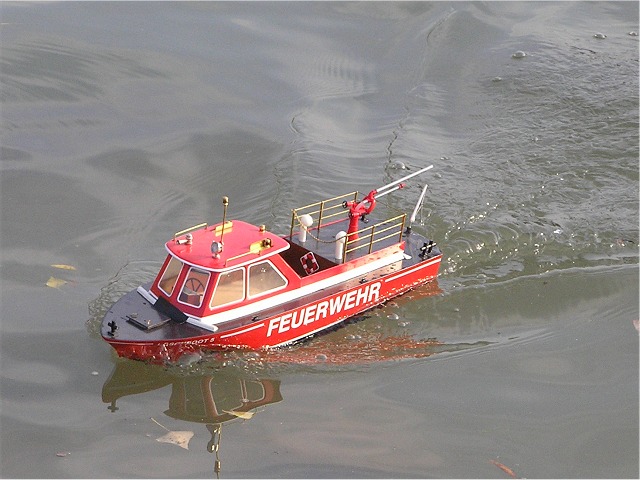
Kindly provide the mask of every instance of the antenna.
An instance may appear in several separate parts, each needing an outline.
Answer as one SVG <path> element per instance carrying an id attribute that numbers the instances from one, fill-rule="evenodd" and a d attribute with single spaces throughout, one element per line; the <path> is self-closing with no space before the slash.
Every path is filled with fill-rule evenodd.
<path id="1" fill-rule="evenodd" d="M 425 184 L 422 191 L 420 196 L 411 216 L 410 217 L 409 224 L 406 229 L 406 234 L 409 234 L 411 231 L 412 225 L 416 218 L 418 212 L 422 207 L 424 199 L 428 186 L 428 184 Z"/>
<path id="2" fill-rule="evenodd" d="M 226 219 L 227 207 L 229 203 L 228 197 L 224 196 L 222 200 L 223 200 L 223 208 L 224 206 L 223 214 L 223 218 L 220 233 L 220 241 L 213 240 L 211 246 L 211 253 L 214 258 L 220 258 L 220 254 L 223 250 L 223 238 L 225 226 Z M 216 231 L 217 234 L 217 228 Z"/>
<path id="3" fill-rule="evenodd" d="M 226 218 L 227 208 L 229 204 L 229 200 L 227 196 L 223 196 L 222 200 L 223 206 L 223 214 L 222 227 L 220 237 L 220 243 L 224 242 L 223 241 L 223 238 L 225 227 Z"/>

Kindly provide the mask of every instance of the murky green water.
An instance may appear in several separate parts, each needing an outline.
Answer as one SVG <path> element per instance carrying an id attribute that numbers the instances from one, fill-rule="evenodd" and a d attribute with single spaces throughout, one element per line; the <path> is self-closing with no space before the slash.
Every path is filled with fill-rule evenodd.
<path id="1" fill-rule="evenodd" d="M 509 478 L 577 477 L 638 478 L 638 5 L 634 2 L 214 3 L 2 3 L 1 8 L 1 152 L 0 473 L 3 477 L 342 478 Z M 96 331 L 103 313 L 119 296 L 153 277 L 164 256 L 163 244 L 176 230 L 205 221 L 220 221 L 222 195 L 230 196 L 230 216 L 286 233 L 292 207 L 355 190 L 368 191 L 432 163 L 434 169 L 386 199 L 410 213 L 425 182 L 430 186 L 417 226 L 435 237 L 445 254 L 438 285 L 419 289 L 372 312 L 365 319 L 291 349 L 270 354 L 209 354 L 164 367 L 117 360 Z"/>

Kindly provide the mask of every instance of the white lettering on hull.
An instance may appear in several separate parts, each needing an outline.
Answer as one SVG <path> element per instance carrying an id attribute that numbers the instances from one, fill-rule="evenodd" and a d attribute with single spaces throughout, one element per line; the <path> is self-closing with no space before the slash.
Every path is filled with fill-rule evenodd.
<path id="1" fill-rule="evenodd" d="M 276 331 L 281 334 L 292 329 L 296 329 L 303 325 L 308 325 L 319 320 L 338 315 L 343 312 L 351 310 L 364 304 L 374 303 L 378 301 L 380 296 L 380 292 L 381 282 L 377 282 L 339 295 L 298 309 L 280 316 L 273 318 L 269 321 L 268 331 L 266 336 L 269 337 Z"/>

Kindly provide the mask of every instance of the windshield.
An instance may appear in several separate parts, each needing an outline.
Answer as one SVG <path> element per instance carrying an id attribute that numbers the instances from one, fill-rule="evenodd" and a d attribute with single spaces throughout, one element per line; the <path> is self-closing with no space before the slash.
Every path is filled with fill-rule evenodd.
<path id="1" fill-rule="evenodd" d="M 234 302 L 239 301 L 244 299 L 244 268 L 240 268 L 229 272 L 220 273 L 214 294 L 211 300 L 210 308 L 212 308 Z"/>
<path id="2" fill-rule="evenodd" d="M 202 303 L 207 284 L 209 280 L 210 274 L 209 272 L 195 267 L 191 267 L 187 274 L 179 296 L 179 301 L 198 308 Z"/>
<path id="3" fill-rule="evenodd" d="M 171 257 L 171 259 L 163 272 L 162 277 L 158 283 L 158 287 L 168 296 L 171 296 L 175 286 L 177 280 L 183 265 L 182 263 L 174 257 Z"/>

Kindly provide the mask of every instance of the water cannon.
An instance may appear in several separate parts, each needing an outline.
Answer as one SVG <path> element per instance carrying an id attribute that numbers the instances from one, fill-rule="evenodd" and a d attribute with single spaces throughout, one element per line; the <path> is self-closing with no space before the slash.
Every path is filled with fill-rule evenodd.
<path id="1" fill-rule="evenodd" d="M 358 226 L 358 222 L 361 218 L 366 223 L 366 215 L 370 214 L 375 208 L 377 199 L 392 192 L 405 187 L 405 181 L 422 173 L 433 168 L 433 165 L 431 165 L 376 189 L 370 191 L 360 202 L 354 201 L 347 201 L 343 202 L 343 207 L 349 209 L 349 216 L 350 220 L 347 234 L 349 240 L 355 240 L 358 238 L 357 231 L 359 230 Z M 424 191 L 421 197 L 421 200 L 424 196 Z"/>

